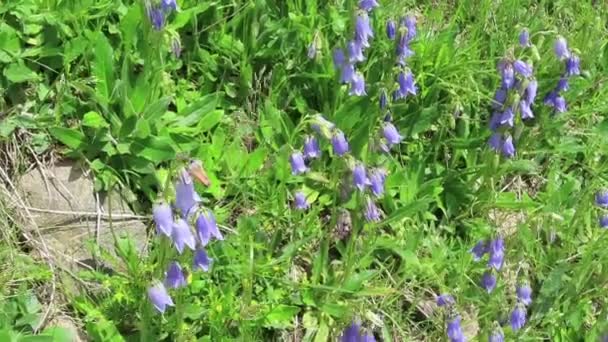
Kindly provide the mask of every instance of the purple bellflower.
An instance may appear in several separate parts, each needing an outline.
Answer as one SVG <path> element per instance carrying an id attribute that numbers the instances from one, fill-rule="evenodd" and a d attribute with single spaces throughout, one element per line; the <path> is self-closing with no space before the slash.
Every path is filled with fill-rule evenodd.
<path id="1" fill-rule="evenodd" d="M 165 275 L 165 286 L 169 288 L 178 288 L 186 286 L 187 284 L 184 274 L 181 267 L 178 262 L 171 262 L 168 269 Z"/>
<path id="2" fill-rule="evenodd" d="M 416 22 L 416 17 L 412 15 L 408 15 L 401 19 L 401 25 L 407 28 L 407 33 L 406 37 L 408 41 L 411 41 L 417 35 Z"/>
<path id="3" fill-rule="evenodd" d="M 512 136 L 510 135 L 504 139 L 502 149 L 502 154 L 507 158 L 512 158 L 515 154 L 515 148 L 512 140 Z"/>
<path id="4" fill-rule="evenodd" d="M 355 76 L 355 71 L 354 66 L 351 62 L 343 64 L 343 65 L 341 69 L 341 73 L 340 78 L 341 83 L 351 83 L 353 80 Z"/>
<path id="5" fill-rule="evenodd" d="M 580 58 L 576 55 L 573 54 L 571 57 L 566 60 L 566 74 L 567 76 L 571 76 L 580 75 Z"/>
<path id="6" fill-rule="evenodd" d="M 525 77 L 531 77 L 533 72 L 533 69 L 531 65 L 521 60 L 516 60 L 513 64 L 514 71 L 519 74 Z"/>
<path id="7" fill-rule="evenodd" d="M 470 251 L 470 252 L 473 256 L 474 261 L 479 261 L 488 251 L 488 245 L 486 241 L 487 240 L 481 240 L 476 243 L 476 244 Z"/>
<path id="8" fill-rule="evenodd" d="M 519 42 L 520 46 L 524 47 L 528 47 L 531 45 L 529 41 L 529 32 L 527 29 L 523 29 L 520 34 L 519 37 Z"/>
<path id="9" fill-rule="evenodd" d="M 497 109 L 498 109 L 502 108 L 507 98 L 507 92 L 504 88 L 499 88 L 496 92 L 492 104 L 492 108 Z"/>
<path id="10" fill-rule="evenodd" d="M 396 24 L 394 20 L 390 19 L 386 21 L 386 32 L 387 36 L 390 40 L 394 40 L 396 36 Z"/>
<path id="11" fill-rule="evenodd" d="M 488 248 L 489 258 L 488 263 L 488 267 L 492 268 L 499 271 L 502 267 L 504 259 L 504 242 L 501 237 L 497 237 L 497 238 L 491 241 Z"/>
<path id="12" fill-rule="evenodd" d="M 599 224 L 602 229 L 608 228 L 608 215 L 601 215 L 599 219 Z"/>
<path id="13" fill-rule="evenodd" d="M 305 165 L 304 158 L 301 152 L 299 151 L 295 151 L 291 154 L 290 158 L 290 162 L 293 176 L 294 175 L 298 175 L 306 172 L 310 169 Z"/>
<path id="14" fill-rule="evenodd" d="M 488 144 L 492 150 L 496 151 L 500 151 L 502 148 L 503 143 L 502 134 L 498 132 L 494 132 L 491 136 L 488 142 Z"/>
<path id="15" fill-rule="evenodd" d="M 488 125 L 491 131 L 496 132 L 496 131 L 501 125 L 502 112 L 495 111 L 492 115 L 489 121 L 489 125 Z"/>
<path id="16" fill-rule="evenodd" d="M 193 261 L 193 270 L 198 270 L 198 269 L 202 270 L 206 272 L 208 271 L 210 266 L 213 261 L 213 259 L 208 257 L 208 255 L 205 251 L 204 249 L 200 248 L 195 253 Z"/>
<path id="17" fill-rule="evenodd" d="M 360 0 L 359 3 L 359 8 L 365 11 L 369 11 L 368 12 L 379 6 L 377 0 Z"/>
<path id="18" fill-rule="evenodd" d="M 406 34 L 400 34 L 398 44 L 397 42 L 396 49 L 397 61 L 399 65 L 405 66 L 406 64 L 406 59 L 413 55 L 414 55 L 414 53 L 409 47 L 409 41 Z"/>
<path id="19" fill-rule="evenodd" d="M 176 0 L 161 0 L 161 7 L 163 11 L 168 12 L 169 12 L 173 10 L 177 11 L 178 10 L 178 6 Z"/>
<path id="20" fill-rule="evenodd" d="M 501 63 L 502 84 L 502 88 L 507 90 L 512 88 L 515 84 L 514 69 L 512 64 L 507 62 L 506 62 Z"/>
<path id="21" fill-rule="evenodd" d="M 489 294 L 493 291 L 496 286 L 497 280 L 495 275 L 489 271 L 486 271 L 483 275 L 481 281 L 481 285 Z"/>
<path id="22" fill-rule="evenodd" d="M 189 173 L 183 168 L 180 173 L 179 179 L 175 186 L 176 196 L 175 205 L 180 211 L 182 217 L 187 218 L 195 211 L 198 206 L 198 204 L 201 200 L 200 196 L 196 192 L 193 181 Z"/>
<path id="23" fill-rule="evenodd" d="M 159 31 L 162 30 L 165 24 L 165 17 L 163 12 L 160 8 L 149 6 L 147 6 L 146 9 L 147 10 L 147 14 L 151 23 L 155 30 Z"/>
<path id="24" fill-rule="evenodd" d="M 158 203 L 153 206 L 153 219 L 155 223 L 158 234 L 163 234 L 170 238 L 171 234 L 173 225 L 173 217 L 172 213 L 171 208 L 168 204 L 164 203 Z"/>
<path id="25" fill-rule="evenodd" d="M 373 38 L 374 35 L 371 27 L 368 15 L 366 13 L 362 13 L 357 16 L 355 24 L 355 40 L 360 43 L 362 47 L 366 48 L 370 46 L 369 41 L 370 38 Z"/>
<path id="26" fill-rule="evenodd" d="M 521 100 L 519 106 L 520 104 L 520 111 L 522 120 L 524 120 L 534 118 L 534 115 L 530 107 L 530 104 L 525 100 Z"/>
<path id="27" fill-rule="evenodd" d="M 510 321 L 511 327 L 513 331 L 516 331 L 520 329 L 525 325 L 526 321 L 526 307 L 520 304 L 516 304 L 515 308 L 514 309 L 511 314 Z"/>
<path id="28" fill-rule="evenodd" d="M 167 306 L 175 306 L 165 287 L 162 283 L 157 282 L 148 289 L 148 295 L 149 299 L 152 304 L 160 313 L 164 313 Z"/>
<path id="29" fill-rule="evenodd" d="M 525 91 L 525 98 L 526 100 L 530 105 L 533 104 L 537 94 L 538 82 L 534 79 L 532 79 L 528 84 Z"/>
<path id="30" fill-rule="evenodd" d="M 455 303 L 454 297 L 449 294 L 441 294 L 436 297 L 436 304 L 440 307 L 449 306 Z"/>
<path id="31" fill-rule="evenodd" d="M 598 191 L 595 196 L 595 202 L 597 206 L 604 208 L 608 208 L 608 190 L 604 189 L 602 189 Z"/>
<path id="32" fill-rule="evenodd" d="M 354 322 L 352 324 L 345 329 L 341 337 L 341 342 L 358 342 L 359 340 L 361 327 L 358 323 Z"/>
<path id="33" fill-rule="evenodd" d="M 188 224 L 185 220 L 180 218 L 174 223 L 171 237 L 176 248 L 181 255 L 185 246 L 189 247 L 191 250 L 195 250 L 195 244 L 196 244 L 194 236 L 192 233 Z"/>
<path id="34" fill-rule="evenodd" d="M 513 109 L 511 106 L 510 106 L 505 109 L 505 110 L 501 115 L 500 120 L 500 124 L 512 127 L 514 126 L 514 119 L 515 117 Z"/>
<path id="35" fill-rule="evenodd" d="M 367 94 L 365 88 L 366 88 L 365 84 L 365 80 L 363 74 L 359 72 L 356 72 L 353 76 L 351 80 L 350 86 L 349 95 L 354 96 L 363 96 Z"/>
<path id="36" fill-rule="evenodd" d="M 370 185 L 370 180 L 368 179 L 364 165 L 360 163 L 356 163 L 352 171 L 353 181 L 353 185 L 361 191 L 363 191 L 364 190 L 366 186 Z"/>
<path id="37" fill-rule="evenodd" d="M 436 297 L 436 302 L 439 307 L 449 306 L 455 303 L 454 297 L 449 294 L 441 294 Z"/>
<path id="38" fill-rule="evenodd" d="M 555 43 L 554 48 L 555 53 L 557 57 L 561 60 L 570 57 L 570 53 L 568 47 L 566 39 L 563 37 L 558 37 Z"/>
<path id="39" fill-rule="evenodd" d="M 400 72 L 397 79 L 399 86 L 398 98 L 405 98 L 408 94 L 415 95 L 417 94 L 417 88 L 415 84 L 414 78 L 412 73 L 409 70 L 405 72 Z"/>
<path id="40" fill-rule="evenodd" d="M 388 145 L 390 146 L 399 144 L 403 138 L 399 133 L 397 129 L 393 124 L 389 122 L 385 122 L 383 126 L 383 135 L 386 140 Z"/>
<path id="41" fill-rule="evenodd" d="M 347 43 L 347 49 L 349 60 L 349 62 L 353 63 L 357 62 L 361 62 L 365 60 L 365 56 L 363 54 L 363 47 L 364 47 L 361 42 L 354 40 L 352 40 Z"/>
<path id="42" fill-rule="evenodd" d="M 304 155 L 307 159 L 311 159 L 318 158 L 321 156 L 321 149 L 320 151 L 318 140 L 313 136 L 307 136 L 305 139 L 304 146 L 303 151 L 304 149 Z"/>
<path id="43" fill-rule="evenodd" d="M 447 322 L 447 334 L 450 341 L 451 342 L 464 342 L 465 338 L 461 327 L 461 316 L 457 316 Z"/>
<path id="44" fill-rule="evenodd" d="M 349 146 L 348 141 L 347 141 L 343 132 L 338 130 L 339 131 L 335 131 L 332 137 L 332 145 L 334 154 L 338 156 L 342 156 L 348 152 L 349 150 Z"/>
<path id="45" fill-rule="evenodd" d="M 526 283 L 522 284 L 521 284 L 516 288 L 516 292 L 518 300 L 526 306 L 530 305 L 532 301 L 532 290 L 530 286 Z"/>
<path id="46" fill-rule="evenodd" d="M 346 60 L 345 53 L 344 55 L 344 50 L 340 48 L 335 48 L 332 55 L 333 57 L 333 62 L 335 70 L 340 70 L 344 64 Z"/>
<path id="47" fill-rule="evenodd" d="M 488 340 L 488 342 L 505 342 L 504 333 L 500 327 L 501 326 L 497 326 L 490 334 Z"/>
<path id="48" fill-rule="evenodd" d="M 310 206 L 308 202 L 304 193 L 300 191 L 297 191 L 294 195 L 294 200 L 295 208 L 299 209 L 300 210 L 305 210 L 309 208 Z"/>
<path id="49" fill-rule="evenodd" d="M 563 91 L 567 91 L 569 89 L 569 85 L 568 78 L 562 76 L 558 82 L 556 89 L 559 92 Z"/>
<path id="50" fill-rule="evenodd" d="M 370 187 L 373 194 L 377 197 L 381 197 L 384 193 L 384 184 L 386 177 L 386 170 L 380 168 L 376 168 L 370 172 L 369 178 L 371 185 Z"/>
<path id="51" fill-rule="evenodd" d="M 370 222 L 376 222 L 380 221 L 381 213 L 380 211 L 373 201 L 369 197 L 366 202 L 366 205 L 364 215 L 367 221 Z"/>
<path id="52" fill-rule="evenodd" d="M 563 113 L 567 111 L 567 106 L 565 98 L 561 96 L 557 96 L 554 100 L 554 108 L 557 113 Z"/>
<path id="53" fill-rule="evenodd" d="M 196 227 L 198 236 L 202 246 L 206 246 L 208 244 L 212 237 L 218 240 L 224 240 L 223 236 L 219 230 L 217 224 L 216 220 L 211 210 L 207 209 L 203 209 L 196 221 Z"/>

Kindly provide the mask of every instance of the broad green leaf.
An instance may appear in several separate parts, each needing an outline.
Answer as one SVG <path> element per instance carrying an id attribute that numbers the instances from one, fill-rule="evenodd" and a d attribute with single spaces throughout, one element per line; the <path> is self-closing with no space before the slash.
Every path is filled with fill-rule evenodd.
<path id="1" fill-rule="evenodd" d="M 164 137 L 150 137 L 143 140 L 139 139 L 135 141 L 131 144 L 130 152 L 137 156 L 145 158 L 156 163 L 174 159 L 176 155 L 176 153 L 171 144 L 171 139 Z"/>
<path id="2" fill-rule="evenodd" d="M 296 306 L 281 305 L 275 307 L 270 311 L 266 317 L 269 325 L 275 327 L 283 327 L 292 325 L 293 317 L 299 313 L 300 308 Z"/>
<path id="3" fill-rule="evenodd" d="M 96 112 L 92 111 L 85 114 L 82 121 L 82 125 L 85 126 L 95 128 L 107 127 L 109 126 L 105 119 L 98 113 Z"/>
<path id="4" fill-rule="evenodd" d="M 20 63 L 13 63 L 5 68 L 3 74 L 7 78 L 9 82 L 16 83 L 21 83 L 29 81 L 37 81 L 40 76 L 26 66 Z"/>
<path id="5" fill-rule="evenodd" d="M 315 336 L 314 342 L 325 342 L 329 341 L 329 328 L 325 321 L 322 321 L 319 326 L 317 332 Z"/>
<path id="6" fill-rule="evenodd" d="M 61 127 L 49 127 L 49 133 L 55 138 L 65 145 L 75 150 L 84 145 L 85 143 L 85 137 L 82 132 L 74 129 Z"/>
<path id="7" fill-rule="evenodd" d="M 99 31 L 95 44 L 93 66 L 93 74 L 96 79 L 96 93 L 100 102 L 106 107 L 110 102 L 114 83 L 113 60 L 113 50 L 109 42 L 103 33 Z"/>
<path id="8" fill-rule="evenodd" d="M 84 54 L 89 47 L 89 42 L 87 38 L 83 36 L 79 36 L 67 42 L 64 53 L 64 65 L 69 65 L 73 61 L 80 56 Z"/>
<path id="9" fill-rule="evenodd" d="M 172 98 L 170 97 L 165 97 L 160 99 L 146 107 L 143 113 L 142 117 L 150 122 L 155 123 L 161 116 L 167 112 L 167 108 Z"/>
<path id="10" fill-rule="evenodd" d="M 210 112 L 203 116 L 201 120 L 198 125 L 198 129 L 202 132 L 208 131 L 220 122 L 224 114 L 224 110 L 218 109 Z"/>
<path id="11" fill-rule="evenodd" d="M 18 340 L 18 342 L 53 342 L 57 341 L 52 337 L 54 336 L 42 335 L 30 335 L 28 336 L 21 336 Z"/>
<path id="12" fill-rule="evenodd" d="M 21 49 L 21 45 L 19 37 L 16 30 L 10 26 L 3 22 L 0 25 L 0 62 L 7 63 L 14 59 L 12 57 L 19 55 Z"/>
<path id="13" fill-rule="evenodd" d="M 176 122 L 176 126 L 192 126 L 201 121 L 204 117 L 217 108 L 217 105 L 220 98 L 218 94 L 210 94 L 203 97 L 179 113 L 180 119 Z"/>

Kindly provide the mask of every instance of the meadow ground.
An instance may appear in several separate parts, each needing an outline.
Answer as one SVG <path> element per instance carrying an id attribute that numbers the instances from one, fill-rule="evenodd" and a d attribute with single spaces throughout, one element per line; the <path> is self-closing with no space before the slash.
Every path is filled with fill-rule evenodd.
<path id="1" fill-rule="evenodd" d="M 8 0 L 0 8 L 0 302 L 0 341 L 66 341 L 70 332 L 55 327 L 51 316 L 59 310 L 76 322 L 81 335 L 92 341 L 365 341 L 381 341 L 599 341 L 608 331 L 608 215 L 608 157 L 608 5 L 603 1 L 483 0 L 429 1 L 353 0 L 242 0 L 135 2 L 126 0 L 66 1 Z M 137 214 L 148 215 L 149 240 L 145 252 L 138 253 L 126 236 L 116 236 L 115 245 L 108 249 L 89 243 L 90 252 L 111 268 L 66 271 L 40 256 L 40 244 L 16 202 L 11 186 L 30 166 L 58 159 L 77 161 L 94 172 L 96 192 L 119 191 Z"/>

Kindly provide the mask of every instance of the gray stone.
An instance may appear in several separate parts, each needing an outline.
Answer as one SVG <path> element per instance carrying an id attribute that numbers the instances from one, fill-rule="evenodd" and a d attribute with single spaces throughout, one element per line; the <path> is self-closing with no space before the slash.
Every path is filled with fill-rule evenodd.
<path id="1" fill-rule="evenodd" d="M 106 194 L 98 194 L 99 205 L 96 197 L 92 175 L 75 162 L 61 162 L 45 169 L 35 168 L 21 177 L 17 186 L 28 208 L 27 210 L 35 222 L 45 242 L 51 249 L 51 253 L 60 258 L 90 264 L 95 261 L 90 246 L 98 246 L 114 254 L 114 240 L 112 229 L 118 238 L 128 237 L 132 239 L 139 252 L 143 252 L 147 240 L 146 225 L 130 209 L 118 193 Z M 109 210 L 110 204 L 112 209 L 111 221 Z M 98 206 L 102 215 L 97 215 Z M 31 224 L 29 229 L 36 229 Z"/>

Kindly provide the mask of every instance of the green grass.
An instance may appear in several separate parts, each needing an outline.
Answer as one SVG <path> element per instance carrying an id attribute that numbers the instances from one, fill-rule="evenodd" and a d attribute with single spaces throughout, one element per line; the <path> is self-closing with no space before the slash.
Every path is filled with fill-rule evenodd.
<path id="1" fill-rule="evenodd" d="M 607 330 L 607 234 L 597 224 L 602 211 L 594 205 L 594 193 L 607 185 L 608 99 L 608 7 L 602 2 L 502 0 L 426 1 L 380 0 L 381 6 L 370 14 L 376 35 L 359 68 L 366 76 L 368 97 L 349 97 L 332 66 L 331 50 L 351 37 L 355 1 L 252 0 L 180 1 L 180 12 L 169 17 L 164 31 L 154 31 L 146 18 L 143 3 L 128 1 L 9 1 L 0 11 L 0 113 L 0 142 L 26 129 L 32 150 L 41 154 L 52 150 L 86 162 L 95 173 L 97 190 L 121 189 L 137 212 L 147 214 L 156 198 L 173 198 L 167 180 L 188 157 L 202 160 L 213 184 L 208 188 L 196 186 L 206 206 L 214 211 L 226 239 L 212 242 L 206 250 L 214 260 L 210 273 L 193 272 L 186 288 L 170 291 L 177 306 L 161 316 L 150 305 L 145 294 L 153 279 L 162 279 L 167 263 L 175 258 L 190 270 L 192 254 L 177 255 L 166 239 L 154 238 L 147 255 L 136 255 L 126 240 L 117 241 L 117 258 L 106 252 L 107 263 L 121 270 L 113 275 L 89 271 L 78 274 L 85 280 L 98 284 L 102 291 L 67 295 L 74 316 L 83 322 L 87 335 L 94 341 L 214 341 L 335 340 L 353 319 L 360 319 L 380 341 L 446 340 L 446 310 L 434 308 L 435 294 L 452 293 L 470 340 L 485 341 L 496 321 L 502 324 L 507 340 L 594 341 Z M 507 161 L 487 149 L 491 100 L 501 81 L 495 65 L 517 44 L 518 34 L 526 26 L 539 55 L 533 65 L 540 92 L 533 108 L 537 119 L 520 127 L 516 157 Z M 386 195 L 378 202 L 386 216 L 378 225 L 363 222 L 361 195 L 342 201 L 343 184 L 350 182 L 347 162 L 329 156 L 329 142 L 323 142 L 324 156 L 307 176 L 291 176 L 288 154 L 301 147 L 312 116 L 320 112 L 348 135 L 355 159 L 387 168 Z M 411 47 L 416 54 L 407 60 L 419 88 L 418 95 L 392 106 L 394 122 L 406 139 L 389 155 L 376 154 L 371 147 L 383 114 L 378 107 L 379 89 L 394 84 L 393 43 L 384 36 L 384 20 L 414 12 L 419 19 L 418 35 Z M 19 280 L 33 264 L 16 243 L 5 241 L 19 237 L 15 226 L 2 224 L 1 265 L 2 301 L 9 304 L 48 278 Z M 566 93 L 569 111 L 554 117 L 541 100 L 556 84 L 563 66 L 553 54 L 553 42 L 561 34 L 581 57 L 582 76 L 573 78 Z M 490 295 L 479 284 L 486 262 L 474 263 L 469 251 L 477 241 L 500 233 L 505 238 L 505 265 L 498 275 L 498 285 Z M 515 284 L 527 280 L 534 291 L 525 329 L 513 333 L 507 321 L 516 302 Z M 334 223 L 343 208 L 350 210 L 353 224 L 350 238 L 338 240 Z M 292 209 L 292 193 L 302 188 L 314 203 L 306 213 Z M 321 44 L 321 55 L 313 61 L 306 57 L 307 46 L 316 34 Z M 171 40 L 179 35 L 183 49 L 180 59 L 170 55 Z M 516 49 L 515 56 L 534 58 L 534 52 Z M 13 319 L 0 327 L 20 331 Z M 14 262 L 16 254 L 28 262 Z"/>

